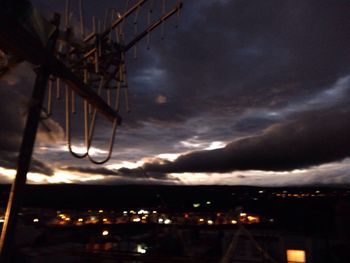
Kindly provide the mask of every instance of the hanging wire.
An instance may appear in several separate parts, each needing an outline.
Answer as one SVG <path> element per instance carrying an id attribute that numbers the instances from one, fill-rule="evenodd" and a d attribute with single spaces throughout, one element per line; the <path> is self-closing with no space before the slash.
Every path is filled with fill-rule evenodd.
<path id="1" fill-rule="evenodd" d="M 76 112 L 76 98 L 75 93 L 72 89 L 71 92 L 71 111 L 74 115 Z"/>
<path id="2" fill-rule="evenodd" d="M 84 100 L 84 133 L 85 145 L 87 149 L 87 153 L 89 149 L 89 116 L 88 118 L 89 110 L 89 105 L 87 101 L 88 100 Z"/>
<path id="3" fill-rule="evenodd" d="M 61 82 L 60 78 L 57 78 L 56 81 L 56 99 L 60 100 L 61 98 L 61 92 L 60 85 L 61 87 Z"/>
<path id="4" fill-rule="evenodd" d="M 83 4 L 83 0 L 79 0 L 79 5 L 80 21 L 80 33 L 83 40 L 85 35 L 84 21 L 84 17 Z"/>
<path id="5" fill-rule="evenodd" d="M 94 159 L 90 153 L 92 139 L 93 139 L 94 130 L 91 130 L 90 133 L 91 135 L 89 139 L 89 144 L 88 153 L 87 155 L 90 161 L 95 164 L 100 165 L 105 163 L 110 160 L 110 157 L 111 159 L 114 144 L 116 132 L 118 124 L 118 120 L 116 119 L 114 119 L 113 123 L 112 134 L 109 142 L 108 153 L 105 159 L 99 160 Z M 94 116 L 93 114 L 94 122 L 96 119 L 96 110 L 94 110 Z"/>
<path id="6" fill-rule="evenodd" d="M 123 87 L 125 103 L 125 108 L 127 112 L 130 112 L 129 102 L 128 93 L 128 86 L 127 73 L 125 61 L 125 55 L 123 52 L 121 55 L 123 63 L 122 64 L 122 68 L 123 84 L 122 88 Z"/>
<path id="7" fill-rule="evenodd" d="M 52 76 L 50 79 L 49 77 L 48 88 L 47 105 L 47 113 L 49 116 L 52 115 L 52 93 L 53 83 Z"/>
<path id="8" fill-rule="evenodd" d="M 118 124 L 118 123 L 117 119 L 114 119 L 113 123 L 112 134 L 109 143 L 108 152 L 107 156 L 103 159 L 102 160 L 98 160 L 94 159 L 90 153 L 92 142 L 94 136 L 96 123 L 97 115 L 97 111 L 98 110 L 94 109 L 90 125 L 89 132 L 89 138 L 87 143 L 88 147 L 88 153 L 87 155 L 90 161 L 95 164 L 101 164 L 105 163 L 111 158 L 112 154 L 115 137 L 116 132 Z M 102 91 L 102 87 L 104 86 L 104 78 L 102 77 L 100 81 L 98 91 L 98 95 L 100 95 Z"/>
<path id="9" fill-rule="evenodd" d="M 95 73 L 98 73 L 99 71 L 99 53 L 98 55 L 99 45 L 98 36 L 96 36 L 95 43 L 94 61 L 95 69 Z M 97 29 L 96 18 L 94 15 L 92 18 L 93 33 L 96 35 L 97 33 Z"/>
<path id="10" fill-rule="evenodd" d="M 119 71 L 118 76 L 119 76 L 117 80 L 116 95 L 115 109 L 118 113 L 119 112 L 120 104 L 120 93 L 123 80 L 123 68 L 121 63 L 119 66 Z"/>
<path id="11" fill-rule="evenodd" d="M 102 48 L 100 35 L 102 27 L 101 22 L 100 20 L 97 20 L 97 33 L 96 31 L 97 35 L 96 37 L 97 39 L 97 44 L 98 58 L 102 56 Z"/>
<path id="12" fill-rule="evenodd" d="M 117 44 L 120 44 L 119 28 L 120 27 L 117 27 L 114 29 L 115 35 L 115 39 Z M 113 9 L 113 10 L 110 23 L 112 24 L 115 18 L 118 18 L 120 15 L 116 9 Z"/>
<path id="13" fill-rule="evenodd" d="M 139 6 L 136 11 L 135 13 L 134 22 L 134 36 L 137 36 L 138 32 L 138 19 L 140 11 L 140 6 Z M 135 44 L 134 49 L 134 59 L 137 59 L 137 44 Z"/>
<path id="14" fill-rule="evenodd" d="M 104 31 L 106 30 L 108 25 L 112 25 L 116 18 L 118 18 L 118 13 L 116 9 L 114 8 L 108 8 L 110 9 L 106 9 L 104 21 L 103 30 Z M 111 43 L 113 42 L 113 30 L 109 32 L 108 42 Z"/>
<path id="15" fill-rule="evenodd" d="M 70 99 L 69 92 L 69 88 L 66 84 L 66 101 L 65 105 L 66 117 L 66 134 L 68 149 L 71 154 L 75 157 L 81 159 L 81 158 L 85 158 L 88 154 L 88 149 L 86 149 L 86 152 L 82 154 L 79 154 L 73 151 L 71 141 L 71 121 L 70 114 L 71 116 L 70 109 L 70 102 L 69 97 Z M 86 135 L 86 130 L 85 132 L 85 137 Z M 86 138 L 85 139 L 86 141 Z"/>

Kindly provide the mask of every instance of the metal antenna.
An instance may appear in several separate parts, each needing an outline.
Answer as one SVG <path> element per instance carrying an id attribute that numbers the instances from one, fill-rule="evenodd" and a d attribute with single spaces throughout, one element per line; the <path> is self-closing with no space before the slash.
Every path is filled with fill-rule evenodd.
<path id="1" fill-rule="evenodd" d="M 96 18 L 92 18 L 93 29 L 91 33 L 86 35 L 84 24 L 83 0 L 79 0 L 80 34 L 80 39 L 74 39 L 73 28 L 71 24 L 71 11 L 70 0 L 65 1 L 63 33 L 59 31 L 60 15 L 56 14 L 51 22 L 42 17 L 40 21 L 42 28 L 50 28 L 52 33 L 47 36 L 48 41 L 43 41 L 34 32 L 29 32 L 16 12 L 21 1 L 7 1 L 10 9 L 0 9 L 0 49 L 36 66 L 36 79 L 32 95 L 32 104 L 29 110 L 17 164 L 17 173 L 11 189 L 0 240 L 0 249 L 1 263 L 7 263 L 12 262 L 10 252 L 14 242 L 16 220 L 31 161 L 33 149 L 44 101 L 46 87 L 48 91 L 48 113 L 52 114 L 53 81 L 56 81 L 56 98 L 61 99 L 61 84 L 65 84 L 66 133 L 69 151 L 77 158 L 86 157 L 96 164 L 102 164 L 111 159 L 117 126 L 121 125 L 120 108 L 120 100 L 124 96 L 126 112 L 130 111 L 128 96 L 128 83 L 126 75 L 126 56 L 129 50 L 135 47 L 145 37 L 150 38 L 150 33 L 160 26 L 164 28 L 164 22 L 182 9 L 182 2 L 176 5 L 167 12 L 164 0 L 162 14 L 157 20 L 151 21 L 152 18 L 150 14 L 146 28 L 141 29 L 139 34 L 140 25 L 137 20 L 140 10 L 150 0 L 139 0 L 129 8 L 129 0 L 126 1 L 126 10 L 120 15 L 116 10 L 111 17 L 111 25 L 101 30 L 101 24 Z M 103 160 L 97 160 L 92 157 L 91 147 L 94 137 L 97 115 L 102 115 L 113 124 L 107 155 Z M 83 98 L 84 132 L 84 140 L 87 151 L 83 154 L 78 154 L 72 150 L 71 139 L 71 114 L 80 109 L 76 105 L 75 94 Z M 136 18 L 136 28 L 134 39 L 126 39 L 124 32 L 125 22 L 133 13 Z M 110 107 L 112 101 L 111 88 L 116 89 L 115 108 Z M 28 7 L 28 13 L 35 11 L 28 0 L 23 8 Z M 100 96 L 105 88 L 107 95 L 107 101 Z M 89 106 L 94 111 L 90 121 L 89 117 Z M 151 11 L 154 6 L 151 2 Z M 115 31 L 115 40 L 112 36 Z"/>
<path id="2" fill-rule="evenodd" d="M 69 97 L 70 90 L 68 86 L 66 84 L 66 98 L 65 96 L 66 102 L 65 101 L 66 109 L 65 108 L 66 115 L 66 136 L 68 149 L 69 151 L 74 157 L 79 158 L 84 158 L 86 157 L 88 153 L 86 149 L 86 152 L 82 154 L 80 154 L 73 151 L 71 140 L 71 119 L 70 114 L 71 116 L 70 107 L 70 102 Z M 85 100 L 84 102 L 84 107 L 85 105 Z M 84 125 L 86 131 L 86 129 L 86 125 L 85 126 Z M 86 132 L 85 133 L 84 135 L 86 136 Z M 85 122 L 86 123 L 86 119 Z"/>
<path id="3" fill-rule="evenodd" d="M 138 19 L 140 11 L 140 6 L 139 6 L 136 11 L 135 13 L 134 24 L 134 35 L 135 37 L 138 33 Z M 137 59 L 137 44 L 135 44 L 134 47 L 134 59 Z"/>
<path id="4" fill-rule="evenodd" d="M 80 24 L 80 33 L 83 40 L 84 38 L 85 33 L 84 22 L 84 15 L 83 4 L 83 0 L 79 0 L 79 8 Z"/>
<path id="5" fill-rule="evenodd" d="M 53 85 L 53 81 L 52 77 L 50 78 L 49 79 L 48 84 L 48 88 L 47 105 L 47 112 L 49 116 L 52 114 L 52 93 Z"/>

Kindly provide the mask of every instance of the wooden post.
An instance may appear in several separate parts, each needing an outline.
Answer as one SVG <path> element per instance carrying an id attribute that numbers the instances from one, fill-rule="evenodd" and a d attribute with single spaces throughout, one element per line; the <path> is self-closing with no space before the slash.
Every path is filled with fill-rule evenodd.
<path id="1" fill-rule="evenodd" d="M 35 84 L 32 93 L 31 101 L 19 154 L 17 164 L 17 172 L 10 193 L 0 240 L 0 257 L 1 263 L 7 263 L 12 262 L 11 257 L 13 252 L 14 246 L 16 222 L 27 177 L 27 172 L 29 171 L 34 145 L 37 131 L 40 120 L 40 116 L 45 95 L 45 92 L 50 73 L 48 65 L 51 61 L 47 61 L 45 64 L 41 65 L 37 68 Z M 47 47 L 47 52 L 53 52 L 58 35 L 59 15 L 55 14 L 53 23 L 57 26 L 57 29 L 49 41 Z"/>

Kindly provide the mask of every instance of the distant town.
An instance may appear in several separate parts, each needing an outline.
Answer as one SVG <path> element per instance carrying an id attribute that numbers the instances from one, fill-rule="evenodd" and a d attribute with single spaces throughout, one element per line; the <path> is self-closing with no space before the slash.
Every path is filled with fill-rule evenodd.
<path id="1" fill-rule="evenodd" d="M 28 185 L 25 192 L 25 201 L 18 216 L 19 225 L 16 241 L 18 250 L 16 262 L 51 262 L 55 263 L 96 262 L 108 263 L 115 262 L 219 262 L 226 257 L 232 258 L 230 262 L 302 262 L 312 263 L 349 262 L 346 252 L 350 243 L 350 228 L 348 223 L 350 219 L 350 189 L 346 188 L 319 187 L 305 188 L 270 188 L 235 186 L 100 186 L 78 185 Z M 0 213 L 0 223 L 4 218 L 4 209 L 10 186 L 0 186 L 2 209 Z"/>

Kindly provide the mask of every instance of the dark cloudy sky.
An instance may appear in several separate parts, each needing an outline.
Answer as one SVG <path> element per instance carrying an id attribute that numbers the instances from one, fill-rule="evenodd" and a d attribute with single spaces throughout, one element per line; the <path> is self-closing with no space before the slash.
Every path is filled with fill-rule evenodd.
<path id="1" fill-rule="evenodd" d="M 350 104 L 350 3 L 346 0 L 310 0 L 306 1 L 284 0 L 205 0 L 201 1 L 185 0 L 178 29 L 174 29 L 175 19 L 170 20 L 165 27 L 165 38 L 162 42 L 159 32 L 152 35 L 151 50 L 146 50 L 146 42 L 140 42 L 138 59 L 134 60 L 131 53 L 128 58 L 128 72 L 131 113 L 120 112 L 125 122 L 118 130 L 112 160 L 103 166 L 92 165 L 88 160 L 77 160 L 67 152 L 64 140 L 63 113 L 63 102 L 57 102 L 52 120 L 48 120 L 39 133 L 32 170 L 28 180 L 33 183 L 56 182 L 106 184 L 135 183 L 188 184 L 304 185 L 329 184 L 350 184 Z M 24 63 L 15 68 L 0 81 L 1 90 L 0 171 L 3 175 L 2 181 L 7 181 L 13 173 L 14 163 L 34 75 L 30 65 Z M 125 1 L 103 0 L 99 1 L 85 0 L 86 15 L 102 15 L 105 9 Z M 63 9 L 64 3 L 58 0 L 34 0 L 34 4 L 46 16 Z M 105 123 L 100 127 L 96 143 L 96 155 L 103 157 L 111 128 Z M 167 5 L 169 9 L 176 1 L 168 0 Z M 154 0 L 158 7 L 162 1 Z"/>

